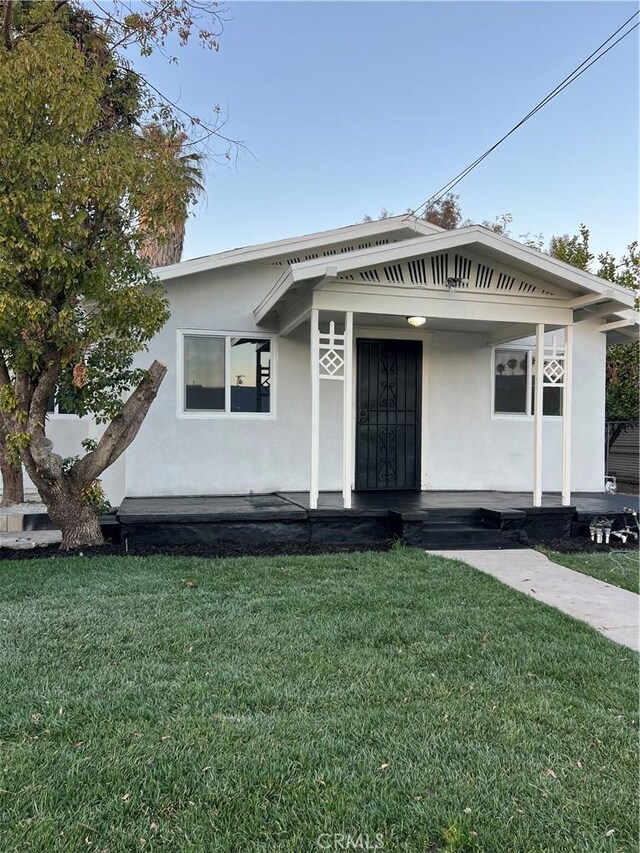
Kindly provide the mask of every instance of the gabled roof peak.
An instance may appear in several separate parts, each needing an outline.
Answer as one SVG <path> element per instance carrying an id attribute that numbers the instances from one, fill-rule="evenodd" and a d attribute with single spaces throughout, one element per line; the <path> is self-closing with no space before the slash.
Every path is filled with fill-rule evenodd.
<path id="1" fill-rule="evenodd" d="M 441 233 L 444 229 L 408 214 L 312 233 L 307 235 L 243 247 L 155 269 L 159 279 L 165 280 L 223 267 L 252 262 L 279 264 L 304 262 L 315 258 L 341 254 L 348 251 L 355 251 L 423 236 Z"/>

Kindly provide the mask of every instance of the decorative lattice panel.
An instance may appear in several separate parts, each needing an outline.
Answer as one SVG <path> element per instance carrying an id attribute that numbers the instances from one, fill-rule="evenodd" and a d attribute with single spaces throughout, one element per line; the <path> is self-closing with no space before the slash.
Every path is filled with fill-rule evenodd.
<path id="1" fill-rule="evenodd" d="M 551 347 L 545 347 L 544 351 L 543 376 L 543 387 L 549 387 L 560 388 L 564 387 L 566 371 L 566 352 L 564 346 L 558 346 L 555 339 Z"/>
<path id="2" fill-rule="evenodd" d="M 337 333 L 335 329 L 335 324 L 332 320 L 329 324 L 329 329 L 328 333 L 319 332 L 319 350 L 318 354 L 319 374 L 320 379 L 344 380 L 345 354 L 345 335 Z"/>

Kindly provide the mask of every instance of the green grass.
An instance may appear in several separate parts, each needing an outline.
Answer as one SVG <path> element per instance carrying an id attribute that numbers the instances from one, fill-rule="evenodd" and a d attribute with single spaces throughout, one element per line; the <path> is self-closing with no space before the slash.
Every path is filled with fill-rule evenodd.
<path id="1" fill-rule="evenodd" d="M 552 561 L 605 582 L 636 593 L 640 593 L 640 560 L 637 550 L 621 551 L 606 553 L 579 553 L 569 554 L 559 553 L 538 545 L 538 550 L 545 554 Z"/>
<path id="2" fill-rule="evenodd" d="M 347 849 L 347 834 L 387 851 L 483 850 L 488 851 L 635 851 L 637 839 L 638 657 L 586 627 L 466 566 L 409 549 L 387 553 L 215 561 L 190 558 L 72 558 L 0 564 L 0 851 L 17 851 L 303 851 Z"/>

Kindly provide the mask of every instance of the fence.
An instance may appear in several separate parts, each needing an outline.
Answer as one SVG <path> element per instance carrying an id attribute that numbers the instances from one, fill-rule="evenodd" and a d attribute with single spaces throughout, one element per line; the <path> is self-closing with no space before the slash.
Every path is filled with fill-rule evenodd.
<path id="1" fill-rule="evenodd" d="M 618 480 L 637 484 L 639 480 L 640 456 L 639 449 L 640 435 L 638 422 L 625 422 L 607 421 L 606 426 L 605 459 L 605 471 L 607 476 L 615 476 Z"/>

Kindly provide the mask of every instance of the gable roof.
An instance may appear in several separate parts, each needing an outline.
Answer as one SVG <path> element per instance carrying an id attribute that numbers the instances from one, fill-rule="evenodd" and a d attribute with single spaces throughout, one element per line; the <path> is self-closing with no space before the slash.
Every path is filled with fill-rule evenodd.
<path id="1" fill-rule="evenodd" d="M 311 288 L 322 279 L 340 277 L 353 278 L 358 270 L 362 279 L 368 281 L 366 270 L 386 265 L 411 263 L 412 259 L 459 251 L 470 253 L 480 251 L 482 256 L 523 275 L 535 278 L 539 286 L 549 285 L 549 295 L 575 296 L 573 308 L 587 314 L 592 311 L 609 320 L 608 340 L 612 342 L 622 339 L 638 327 L 638 312 L 634 311 L 634 293 L 628 289 L 576 268 L 545 253 L 498 234 L 483 226 L 475 225 L 447 231 L 410 214 L 389 218 L 231 250 L 156 269 L 156 273 L 162 281 L 249 263 L 256 263 L 282 267 L 282 273 L 269 292 L 254 309 L 255 322 L 261 323 L 277 314 L 284 303 L 297 295 L 302 288 Z M 523 281 L 523 286 L 531 292 L 537 289 Z M 383 268 L 390 284 L 398 283 L 388 278 L 387 269 Z M 597 302 L 601 304 L 594 309 L 589 306 Z"/>
<path id="2" fill-rule="evenodd" d="M 302 236 L 243 247 L 194 259 L 155 269 L 157 276 L 163 281 L 192 274 L 250 262 L 287 264 L 354 251 L 406 240 L 420 236 L 442 233 L 444 229 L 410 215 L 402 215 L 365 223 L 361 223 Z"/>
<path id="3" fill-rule="evenodd" d="M 379 245 L 341 254 L 315 258 L 291 264 L 255 309 L 254 314 L 257 322 L 262 322 L 278 310 L 278 305 L 305 286 L 312 287 L 324 279 L 354 279 L 354 273 L 364 282 L 377 282 L 394 286 L 427 285 L 429 276 L 428 267 L 422 267 L 423 273 L 412 261 L 437 256 L 443 257 L 448 252 L 463 252 L 462 256 L 455 255 L 456 263 L 465 261 L 467 256 L 473 257 L 474 250 L 481 252 L 483 265 L 492 261 L 496 265 L 506 266 L 515 274 L 534 278 L 536 285 L 523 281 L 521 287 L 525 292 L 568 299 L 595 295 L 603 298 L 591 301 L 607 302 L 611 314 L 634 307 L 634 294 L 630 290 L 578 269 L 549 255 L 500 235 L 483 226 L 475 225 L 453 230 L 444 230 L 391 244 Z M 483 266 L 483 271 L 492 272 Z"/>
<path id="4" fill-rule="evenodd" d="M 480 248 L 485 256 L 546 281 L 550 284 L 556 284 L 579 295 L 578 291 L 597 293 L 612 291 L 616 300 L 627 306 L 633 307 L 634 295 L 631 290 L 582 270 L 538 250 L 498 234 L 483 226 L 474 225 L 453 230 L 441 230 L 436 234 L 418 237 L 393 246 L 377 246 L 343 256 L 313 260 L 292 265 L 292 277 L 295 282 L 329 275 L 343 275 L 357 269 L 454 249 L 469 248 Z"/>

